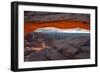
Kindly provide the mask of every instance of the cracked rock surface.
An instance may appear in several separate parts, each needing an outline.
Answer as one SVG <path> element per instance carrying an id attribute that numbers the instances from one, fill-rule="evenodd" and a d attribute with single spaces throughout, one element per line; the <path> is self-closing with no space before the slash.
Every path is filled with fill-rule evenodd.
<path id="1" fill-rule="evenodd" d="M 71 37 L 72 35 L 71 33 L 71 36 L 65 35 L 66 37 L 61 38 L 61 34 L 59 39 L 59 36 L 58 38 L 56 37 L 55 39 L 54 35 L 42 33 L 40 34 L 32 33 L 30 34 L 24 35 L 29 37 L 30 38 L 25 38 L 26 41 L 24 43 L 25 48 L 24 53 L 24 61 L 40 61 L 55 60 L 61 60 L 76 59 L 89 59 L 90 57 L 90 36 L 86 34 L 85 34 L 82 36 L 75 34 L 74 35 L 76 36 L 72 37 Z M 45 42 L 45 45 L 49 47 L 44 47 L 42 50 L 38 51 L 32 50 L 32 48 L 36 48 L 38 47 L 42 48 L 41 44 L 43 44 L 41 43 Z M 29 40 L 32 39 L 32 41 Z M 52 36 L 49 36 L 50 35 Z"/>

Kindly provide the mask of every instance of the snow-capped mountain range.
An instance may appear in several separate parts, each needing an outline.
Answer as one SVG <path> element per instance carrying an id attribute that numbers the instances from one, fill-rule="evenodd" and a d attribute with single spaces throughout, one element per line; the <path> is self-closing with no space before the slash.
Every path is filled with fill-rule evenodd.
<path id="1" fill-rule="evenodd" d="M 66 29 L 62 29 L 54 27 L 46 27 L 42 28 L 39 28 L 33 31 L 36 32 L 55 32 L 60 33 L 58 32 L 65 33 L 89 33 L 90 31 L 85 29 L 79 28 Z"/>

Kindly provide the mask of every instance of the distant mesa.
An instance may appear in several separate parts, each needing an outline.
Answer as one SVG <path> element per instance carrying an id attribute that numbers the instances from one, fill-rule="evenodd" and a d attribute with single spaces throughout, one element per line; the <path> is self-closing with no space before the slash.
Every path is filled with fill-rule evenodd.
<path id="1" fill-rule="evenodd" d="M 45 27 L 43 28 L 38 28 L 35 30 L 33 31 L 36 32 L 52 32 L 61 33 L 59 32 L 64 33 L 89 33 L 90 31 L 86 29 L 80 28 L 74 28 L 68 29 L 64 29 L 53 27 Z"/>

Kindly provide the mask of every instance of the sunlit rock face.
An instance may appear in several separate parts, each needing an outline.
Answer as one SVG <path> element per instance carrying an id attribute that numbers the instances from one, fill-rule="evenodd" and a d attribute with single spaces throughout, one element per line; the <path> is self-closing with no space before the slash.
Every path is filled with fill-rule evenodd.
<path id="1" fill-rule="evenodd" d="M 57 21 L 43 22 L 39 22 L 35 23 L 29 22 L 28 24 L 28 22 L 24 24 L 24 32 L 27 33 L 38 30 L 38 31 L 42 29 L 43 31 L 44 29 L 47 30 L 47 29 L 50 30 L 48 29 L 57 30 L 55 31 L 59 30 L 64 32 L 65 30 L 65 32 L 68 31 L 73 31 L 71 30 L 77 31 L 81 30 L 82 31 L 89 31 L 90 29 L 90 25 L 88 23 L 84 23 L 79 21 L 72 21 L 68 20 L 65 20 L 61 21 Z"/>
<path id="2" fill-rule="evenodd" d="M 34 31 L 32 30 L 36 30 L 38 28 L 51 27 L 66 29 L 70 28 L 71 29 L 76 28 L 80 28 L 89 30 L 90 28 L 90 15 L 89 14 L 75 13 L 68 13 L 54 12 L 44 12 L 30 11 L 24 11 L 24 26 L 25 30 L 24 28 L 25 33 L 29 32 L 27 33 Z"/>

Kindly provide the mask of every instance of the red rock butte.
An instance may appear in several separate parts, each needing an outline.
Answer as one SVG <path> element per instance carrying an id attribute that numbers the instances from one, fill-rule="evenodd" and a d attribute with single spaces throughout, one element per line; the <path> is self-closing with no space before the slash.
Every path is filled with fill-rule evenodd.
<path id="1" fill-rule="evenodd" d="M 64 20 L 62 21 L 55 21 L 41 22 L 25 22 L 24 25 L 24 33 L 28 33 L 33 31 L 37 29 L 37 28 L 50 27 L 54 27 L 62 29 L 67 29 L 80 28 L 88 30 L 90 30 L 90 24 L 78 21 Z"/>

